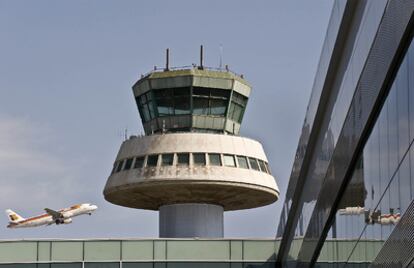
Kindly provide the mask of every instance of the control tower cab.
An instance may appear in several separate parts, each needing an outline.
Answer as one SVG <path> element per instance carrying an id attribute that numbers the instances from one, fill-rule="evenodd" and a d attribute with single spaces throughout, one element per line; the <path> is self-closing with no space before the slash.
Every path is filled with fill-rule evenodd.
<path id="1" fill-rule="evenodd" d="M 214 70 L 200 66 L 170 70 L 168 66 L 162 70 L 155 70 L 138 80 L 132 88 L 146 136 L 132 136 L 122 144 L 104 190 L 105 199 L 114 204 L 134 208 L 159 211 L 159 237 L 223 237 L 223 211 L 253 208 L 271 204 L 278 199 L 279 191 L 274 178 L 271 174 L 267 158 L 260 143 L 252 139 L 239 136 L 239 131 L 251 89 L 250 84 L 242 77 L 225 69 Z"/>

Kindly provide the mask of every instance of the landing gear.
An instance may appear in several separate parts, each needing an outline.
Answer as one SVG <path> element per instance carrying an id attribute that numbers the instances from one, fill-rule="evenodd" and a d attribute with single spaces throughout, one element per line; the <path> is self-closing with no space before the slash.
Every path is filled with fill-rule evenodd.
<path id="1" fill-rule="evenodd" d="M 55 221 L 56 225 L 63 224 L 64 222 L 64 220 L 62 219 L 56 219 Z"/>
<path id="2" fill-rule="evenodd" d="M 93 213 L 88 213 L 89 216 L 93 215 L 91 214 Z"/>

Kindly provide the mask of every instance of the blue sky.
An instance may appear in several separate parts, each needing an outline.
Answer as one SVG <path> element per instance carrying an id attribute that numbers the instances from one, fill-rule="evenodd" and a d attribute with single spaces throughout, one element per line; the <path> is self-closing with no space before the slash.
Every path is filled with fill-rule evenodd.
<path id="1" fill-rule="evenodd" d="M 103 198 L 103 188 L 122 140 L 122 132 L 126 127 L 130 134 L 142 132 L 142 126 L 132 94 L 131 86 L 142 74 L 151 70 L 154 65 L 164 66 L 165 48 L 170 48 L 170 66 L 181 66 L 197 63 L 200 43 L 204 45 L 206 66 L 218 67 L 221 44 L 223 48 L 223 63 L 242 75 L 254 86 L 242 126 L 241 135 L 255 138 L 262 142 L 281 192 L 281 199 L 275 204 L 261 208 L 225 213 L 225 237 L 274 237 L 298 141 L 332 6 L 331 0 L 307 1 L 149 1 L 44 1 L 35 1 L 0 1 L 0 209 L 12 208 L 24 216 L 31 216 L 41 213 L 44 207 L 59 208 L 82 202 L 92 202 L 100 207 L 94 216 L 76 218 L 71 225 L 19 230 L 6 229 L 7 217 L 0 218 L 0 238 L 61 237 L 65 238 L 88 237 L 158 237 L 158 213 L 119 207 L 106 202 Z"/>

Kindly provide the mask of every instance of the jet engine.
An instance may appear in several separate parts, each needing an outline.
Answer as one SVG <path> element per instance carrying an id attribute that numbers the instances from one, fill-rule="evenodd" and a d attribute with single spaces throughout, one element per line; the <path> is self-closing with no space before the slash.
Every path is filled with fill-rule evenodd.
<path id="1" fill-rule="evenodd" d="M 56 219 L 55 222 L 57 225 L 62 224 L 68 224 L 72 223 L 72 219 L 70 218 L 65 218 L 67 219 L 59 218 L 61 219 Z"/>

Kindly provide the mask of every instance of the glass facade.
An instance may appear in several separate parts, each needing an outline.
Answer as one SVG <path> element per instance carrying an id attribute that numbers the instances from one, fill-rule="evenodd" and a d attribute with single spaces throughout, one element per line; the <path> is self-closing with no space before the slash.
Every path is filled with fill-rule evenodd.
<path id="1" fill-rule="evenodd" d="M 345 255 L 345 261 L 357 254 L 363 260 L 367 254 L 372 255 L 369 248 L 361 253 L 359 244 L 367 240 L 383 242 L 387 240 L 395 226 L 410 204 L 414 196 L 414 149 L 412 145 L 414 138 L 414 46 L 411 45 L 401 65 L 387 97 L 357 164 L 352 177 L 341 200 L 334 222 L 328 234 L 328 238 L 345 239 L 350 239 L 354 240 L 341 254 Z"/>
<path id="2" fill-rule="evenodd" d="M 336 1 L 332 13 L 300 140 L 297 150 L 277 233 L 282 238 L 278 259 L 283 265 L 324 267 L 355 266 L 350 260 L 358 260 L 360 267 L 366 267 L 387 244 L 389 239 L 393 238 L 393 231 L 399 230 L 400 220 L 413 200 L 411 172 L 411 145 L 413 133 L 413 73 L 413 49 L 410 44 L 413 34 L 411 22 L 413 6 L 403 2 L 381 1 Z M 387 258 L 399 259 L 397 255 L 388 252 Z M 328 56 L 332 49 L 337 52 Z"/>

